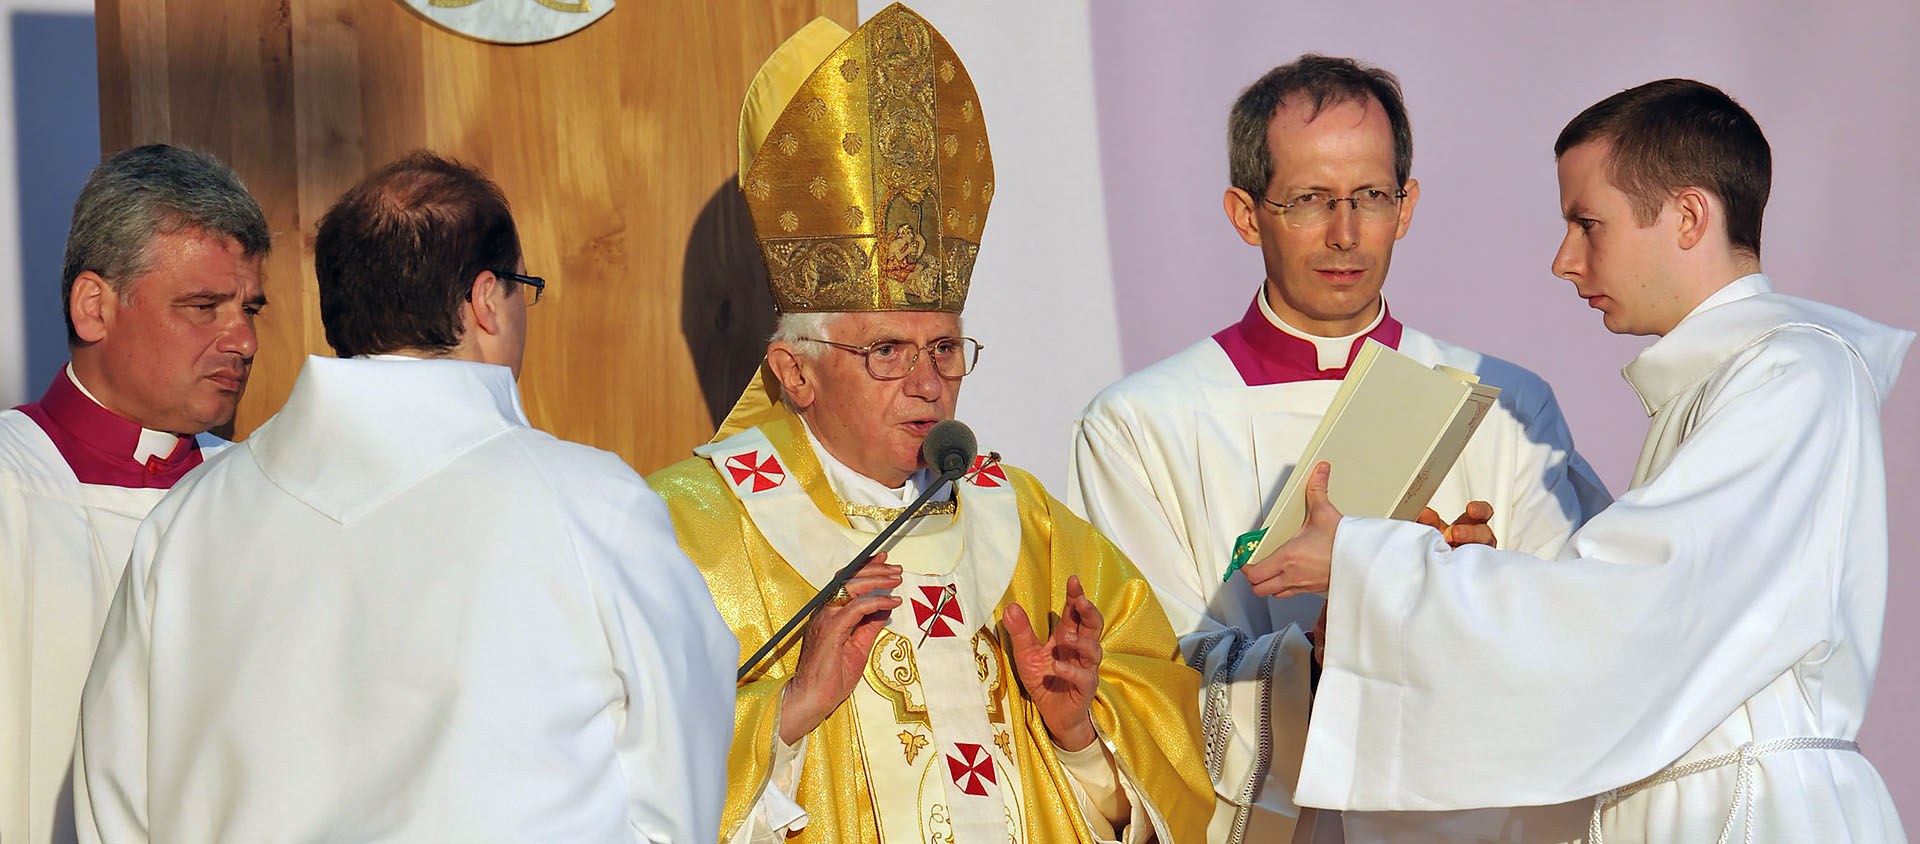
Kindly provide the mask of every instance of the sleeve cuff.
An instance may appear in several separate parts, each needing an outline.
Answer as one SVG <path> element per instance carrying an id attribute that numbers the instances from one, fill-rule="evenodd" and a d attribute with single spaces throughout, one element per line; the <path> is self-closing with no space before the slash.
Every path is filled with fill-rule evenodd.
<path id="1" fill-rule="evenodd" d="M 753 812 L 753 821 L 749 825 L 771 834 L 771 840 L 780 840 L 791 832 L 805 828 L 810 816 L 797 802 L 795 797 L 805 759 L 808 736 L 803 736 L 791 746 L 780 739 L 779 719 L 776 715 L 772 746 L 773 754 L 767 783 Z"/>
<path id="2" fill-rule="evenodd" d="M 1116 840 L 1115 827 L 1127 823 L 1131 815 L 1131 802 L 1123 789 L 1116 763 L 1102 738 L 1077 751 L 1067 751 L 1053 744 L 1054 752 L 1069 775 L 1080 809 L 1091 830 L 1103 842 Z"/>

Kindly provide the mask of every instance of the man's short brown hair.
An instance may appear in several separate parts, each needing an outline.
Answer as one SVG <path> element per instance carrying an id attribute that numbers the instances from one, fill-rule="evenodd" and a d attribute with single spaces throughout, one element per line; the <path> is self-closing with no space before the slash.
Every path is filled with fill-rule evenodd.
<path id="1" fill-rule="evenodd" d="M 1698 187 L 1715 195 L 1725 208 L 1728 237 L 1734 249 L 1759 257 L 1763 212 L 1770 192 L 1771 150 L 1758 124 L 1748 112 L 1720 89 L 1694 80 L 1673 78 L 1652 82 L 1612 95 L 1581 112 L 1562 130 L 1555 144 L 1556 160 L 1575 146 L 1596 141 L 1608 145 L 1608 180 L 1628 197 L 1640 226 L 1649 226 L 1658 218 L 1662 204 L 1686 187 Z"/>
<path id="2" fill-rule="evenodd" d="M 421 150 L 370 175 L 339 200 L 320 221 L 314 246 L 321 315 L 326 338 L 340 358 L 402 350 L 432 351 L 453 348 L 463 339 L 460 312 L 480 271 L 518 272 L 522 247 L 504 194 L 479 170 Z"/>
<path id="3" fill-rule="evenodd" d="M 1273 179 L 1273 160 L 1268 141 L 1268 129 L 1278 111 L 1290 97 L 1301 96 L 1311 107 L 1309 121 L 1327 107 L 1347 103 L 1377 102 L 1386 114 L 1393 138 L 1397 184 L 1404 185 L 1410 176 L 1413 147 L 1410 124 L 1398 79 L 1388 71 L 1349 59 L 1309 53 L 1286 65 L 1273 68 L 1240 93 L 1229 113 L 1228 148 L 1231 185 L 1257 197 L 1263 196 Z"/>

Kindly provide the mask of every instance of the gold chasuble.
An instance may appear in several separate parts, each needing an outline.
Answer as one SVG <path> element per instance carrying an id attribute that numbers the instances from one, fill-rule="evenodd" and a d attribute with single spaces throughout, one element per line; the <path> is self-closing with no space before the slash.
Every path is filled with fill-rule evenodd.
<path id="1" fill-rule="evenodd" d="M 873 648 L 861 683 L 804 741 L 798 776 L 786 789 L 769 778 L 794 776 L 786 749 L 776 773 L 777 718 L 784 689 L 799 663 L 799 637 L 738 687 L 722 836 L 805 842 L 917 842 L 947 844 L 1097 841 L 1082 808 L 1079 783 L 1063 764 L 1040 715 L 1018 684 L 1000 618 L 1009 602 L 1021 604 L 1044 639 L 1073 574 L 1104 618 L 1103 653 L 1091 715 L 1131 809 L 1127 841 L 1200 842 L 1214 801 L 1199 752 L 1198 675 L 1182 663 L 1173 631 L 1147 582 L 1113 545 L 1048 495 L 1036 480 L 995 460 L 981 460 L 955 487 L 955 507 L 917 518 L 883 550 L 903 570 L 898 606 Z M 952 48 L 923 18 L 895 3 L 851 34 L 822 18 L 795 34 L 765 63 L 747 93 L 740 124 L 741 183 L 767 267 L 774 301 L 780 312 L 961 311 L 993 188 L 991 156 L 976 92 Z M 779 399 L 778 382 L 764 365 L 709 445 L 647 479 L 667 504 L 681 545 L 703 575 L 744 656 L 757 649 L 875 536 L 885 518 L 847 517 L 799 416 Z"/>
<path id="2" fill-rule="evenodd" d="M 1026 607 L 1042 638 L 1073 573 L 1105 618 L 1099 686 L 1091 714 L 1129 789 L 1167 841 L 1202 841 L 1213 798 L 1199 751 L 1198 676 L 1181 662 L 1175 637 L 1147 583 L 1115 547 L 1052 497 L 1026 472 L 982 460 L 957 486 L 957 513 L 919 518 L 888 559 L 907 568 L 900 606 L 871 653 L 864 682 L 808 738 L 796 798 L 810 819 L 789 841 L 1094 842 L 1040 715 L 1021 692 L 998 622 L 1008 602 Z M 762 393 L 754 416 L 765 420 L 647 478 L 667 504 L 683 548 L 697 563 L 744 655 L 756 649 L 873 536 L 850 526 L 797 417 Z M 776 662 L 739 686 L 722 835 L 731 837 L 767 788 L 781 694 L 798 661 L 798 636 Z M 736 416 L 764 389 L 755 384 Z"/>

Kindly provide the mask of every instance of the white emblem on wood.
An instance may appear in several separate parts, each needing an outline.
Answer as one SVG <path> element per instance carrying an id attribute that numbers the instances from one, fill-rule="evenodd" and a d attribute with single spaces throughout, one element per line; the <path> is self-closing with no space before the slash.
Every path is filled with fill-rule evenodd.
<path id="1" fill-rule="evenodd" d="M 569 35 L 598 20 L 615 6 L 614 0 L 399 0 L 402 4 L 440 26 L 477 40 L 507 44 L 524 44 L 551 40 Z"/>

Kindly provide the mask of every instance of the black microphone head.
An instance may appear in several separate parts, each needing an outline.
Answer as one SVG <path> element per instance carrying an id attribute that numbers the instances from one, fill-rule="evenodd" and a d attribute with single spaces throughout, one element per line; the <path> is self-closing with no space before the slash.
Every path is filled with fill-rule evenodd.
<path id="1" fill-rule="evenodd" d="M 922 455 L 927 465 L 945 477 L 956 478 L 970 468 L 976 458 L 978 449 L 976 437 L 968 426 L 954 419 L 947 419 L 933 426 L 923 441 Z"/>

